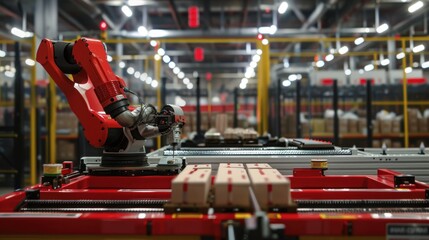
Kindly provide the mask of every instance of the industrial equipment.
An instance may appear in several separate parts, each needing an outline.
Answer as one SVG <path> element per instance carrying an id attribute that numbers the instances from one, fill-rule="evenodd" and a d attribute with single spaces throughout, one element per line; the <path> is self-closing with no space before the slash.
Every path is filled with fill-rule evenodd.
<path id="1" fill-rule="evenodd" d="M 168 134 L 173 131 L 175 141 L 180 139 L 181 128 L 184 123 L 184 114 L 180 107 L 172 105 L 166 105 L 159 112 L 151 105 L 142 103 L 137 107 L 131 107 L 125 92 L 134 93 L 126 87 L 124 80 L 114 74 L 107 61 L 106 46 L 99 40 L 87 38 L 81 38 L 73 43 L 59 42 L 43 39 L 37 53 L 37 61 L 43 66 L 66 96 L 72 110 L 77 116 L 83 127 L 86 139 L 92 146 L 104 148 L 100 166 L 90 171 L 105 173 L 140 174 L 156 171 L 157 166 L 151 166 L 147 162 L 144 144 L 145 139 Z M 176 170 L 179 165 L 173 162 L 170 168 L 163 167 L 158 173 L 162 170 Z M 70 80 L 66 74 L 71 74 L 74 78 Z M 173 146 L 177 145 L 173 140 Z"/>

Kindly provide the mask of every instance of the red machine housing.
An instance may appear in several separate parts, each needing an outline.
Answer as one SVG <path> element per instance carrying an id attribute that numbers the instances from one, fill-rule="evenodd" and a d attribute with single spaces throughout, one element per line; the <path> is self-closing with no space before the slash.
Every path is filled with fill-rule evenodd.
<path id="1" fill-rule="evenodd" d="M 113 212 L 40 213 L 14 212 L 16 208 L 25 198 L 25 191 L 18 191 L 0 197 L 0 236 L 5 237 L 13 235 L 26 235 L 30 234 L 35 237 L 47 234 L 64 235 L 96 234 L 101 235 L 143 235 L 156 237 L 177 235 L 182 236 L 210 236 L 216 239 L 223 239 L 222 226 L 229 221 L 242 222 L 253 215 L 249 212 L 204 214 L 200 213 L 135 213 Z M 397 187 L 394 178 L 403 175 L 399 173 L 381 169 L 375 176 L 324 176 L 320 171 L 316 170 L 311 174 L 302 169 L 296 169 L 293 176 L 287 176 L 291 182 L 291 192 L 293 200 L 324 199 L 334 200 L 339 199 L 363 199 L 367 200 L 376 199 L 428 199 L 429 184 L 418 182 Z M 401 213 L 381 214 L 360 212 L 354 213 L 273 213 L 267 215 L 271 223 L 285 224 L 286 228 L 285 233 L 287 237 L 368 237 L 384 239 L 387 227 L 392 224 L 418 224 L 429 225 L 429 213 Z M 171 181 L 174 176 L 150 176 L 130 177 L 88 176 L 82 175 L 71 179 L 71 182 L 56 190 L 40 185 L 33 186 L 27 189 L 40 189 L 40 199 L 63 200 L 90 199 L 111 200 L 156 199 L 169 199 L 171 192 Z"/>

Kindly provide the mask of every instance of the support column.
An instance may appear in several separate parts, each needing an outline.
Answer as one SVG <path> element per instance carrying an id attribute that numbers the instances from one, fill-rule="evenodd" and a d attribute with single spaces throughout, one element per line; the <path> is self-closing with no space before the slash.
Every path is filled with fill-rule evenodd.
<path id="1" fill-rule="evenodd" d="M 261 41 L 257 41 L 257 48 L 262 50 L 261 60 L 258 65 L 257 81 L 257 117 L 258 127 L 257 132 L 261 135 L 268 131 L 268 123 L 269 119 L 268 114 L 268 88 L 270 81 L 270 61 L 269 44 L 263 45 Z"/>
<path id="2" fill-rule="evenodd" d="M 395 40 L 388 40 L 387 42 L 387 46 L 388 56 L 386 56 L 389 60 L 390 62 L 388 66 L 388 82 L 386 83 L 393 83 L 392 72 L 396 67 L 396 45 L 395 47 L 396 43 Z"/>
<path id="3" fill-rule="evenodd" d="M 407 75 L 405 71 L 405 69 L 407 66 L 406 61 L 406 57 L 405 57 L 403 58 L 402 59 L 402 65 L 403 77 L 402 81 L 403 93 L 403 102 L 404 130 L 404 147 L 408 149 L 409 143 L 409 138 L 408 119 L 408 105 L 407 86 Z M 405 53 L 406 49 L 406 44 L 404 38 L 401 42 L 402 51 Z"/>
<path id="4" fill-rule="evenodd" d="M 158 86 L 156 90 L 157 92 L 157 105 L 158 111 L 160 111 L 162 107 L 161 88 L 162 88 L 161 75 L 161 60 L 155 60 L 154 58 L 154 77 L 158 82 Z M 161 136 L 157 137 L 157 148 L 160 148 L 161 146 Z"/>
<path id="5" fill-rule="evenodd" d="M 14 159 L 14 166 L 17 171 L 15 175 L 15 182 L 14 186 L 16 190 L 17 189 L 23 187 L 24 183 L 24 155 L 22 149 L 25 145 L 24 136 L 24 83 L 22 77 L 22 69 L 20 57 L 21 49 L 20 43 L 16 42 L 14 48 L 15 58 L 15 62 L 14 60 L 16 70 L 14 82 L 15 101 L 15 105 L 14 112 L 15 112 L 14 119 L 14 132 L 18 135 L 14 140 L 14 154 L 16 159 Z"/>
<path id="6" fill-rule="evenodd" d="M 35 7 L 34 11 L 35 15 L 34 20 L 35 33 L 37 45 L 37 47 L 40 43 L 42 38 L 58 39 L 58 4 L 57 0 L 45 0 L 43 1 L 35 1 Z M 56 163 L 56 102 L 55 83 L 50 79 L 47 90 L 47 123 L 48 135 L 46 139 L 47 146 L 46 151 L 46 155 L 45 162 Z M 36 71 L 38 72 L 37 79 L 47 79 L 48 77 L 46 73 L 42 68 L 40 71 Z"/>

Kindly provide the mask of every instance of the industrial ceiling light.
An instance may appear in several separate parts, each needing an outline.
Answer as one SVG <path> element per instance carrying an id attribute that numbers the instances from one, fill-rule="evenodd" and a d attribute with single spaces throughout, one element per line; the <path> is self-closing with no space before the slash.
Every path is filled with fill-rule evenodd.
<path id="1" fill-rule="evenodd" d="M 244 75 L 246 78 L 251 78 L 252 77 L 252 73 L 247 71 L 246 71 Z"/>
<path id="2" fill-rule="evenodd" d="M 173 68 L 173 72 L 174 74 L 178 74 L 180 72 L 180 68 L 178 68 L 177 66 Z"/>
<path id="3" fill-rule="evenodd" d="M 121 7 L 121 11 L 123 12 L 126 17 L 130 17 L 134 14 L 133 13 L 129 6 L 128 5 L 124 5 Z"/>
<path id="4" fill-rule="evenodd" d="M 107 56 L 107 61 L 110 62 L 113 60 L 112 56 L 108 55 Z"/>
<path id="5" fill-rule="evenodd" d="M 146 74 L 145 72 L 140 75 L 140 80 L 144 82 L 147 78 L 148 77 L 147 72 Z"/>
<path id="6" fill-rule="evenodd" d="M 261 49 L 257 49 L 256 51 L 257 55 L 262 55 L 262 53 L 263 53 Z"/>
<path id="7" fill-rule="evenodd" d="M 334 55 L 333 54 L 329 54 L 325 56 L 325 61 L 327 61 L 328 62 L 333 60 L 334 59 Z"/>
<path id="8" fill-rule="evenodd" d="M 151 77 L 147 77 L 146 80 L 146 84 L 150 85 L 152 82 L 152 78 Z"/>
<path id="9" fill-rule="evenodd" d="M 161 60 L 161 56 L 159 54 L 155 54 L 154 57 L 155 60 L 157 61 Z"/>
<path id="10" fill-rule="evenodd" d="M 403 52 L 399 53 L 396 55 L 396 57 L 398 60 L 404 58 L 405 57 L 405 53 Z"/>
<path id="11" fill-rule="evenodd" d="M 363 74 L 364 72 L 364 70 L 363 69 L 359 69 L 358 72 L 359 74 Z"/>
<path id="12" fill-rule="evenodd" d="M 170 61 L 171 60 L 169 56 L 168 55 L 164 55 L 163 58 L 162 57 L 164 63 L 168 64 Z"/>
<path id="13" fill-rule="evenodd" d="M 0 57 L 5 57 L 6 56 L 6 52 L 2 50 L 0 50 Z"/>
<path id="14" fill-rule="evenodd" d="M 405 73 L 409 74 L 410 73 L 413 71 L 412 67 L 406 67 L 405 69 Z"/>
<path id="15" fill-rule="evenodd" d="M 14 27 L 11 30 L 11 32 L 12 34 L 21 38 L 25 38 L 32 37 L 34 34 L 32 32 L 24 31 L 18 28 Z"/>
<path id="16" fill-rule="evenodd" d="M 418 10 L 424 6 L 424 3 L 422 1 L 418 1 L 408 7 L 408 12 L 413 13 Z"/>
<path id="17" fill-rule="evenodd" d="M 284 1 L 279 5 L 278 12 L 279 14 L 283 14 L 287 11 L 288 7 L 288 3 L 285 1 Z"/>
<path id="18" fill-rule="evenodd" d="M 348 52 L 349 50 L 350 49 L 346 46 L 342 46 L 338 51 L 340 55 L 341 54 L 342 55 Z"/>
<path id="19" fill-rule="evenodd" d="M 179 72 L 177 75 L 179 79 L 183 79 L 185 76 L 186 75 L 182 72 Z"/>
<path id="20" fill-rule="evenodd" d="M 157 41 L 153 40 L 152 41 L 151 39 L 150 44 L 152 47 L 156 47 L 157 45 Z"/>
<path id="21" fill-rule="evenodd" d="M 153 88 L 157 88 L 158 86 L 158 81 L 157 80 L 153 80 L 151 83 L 151 85 Z"/>
<path id="22" fill-rule="evenodd" d="M 354 40 L 355 45 L 359 45 L 363 43 L 365 41 L 363 37 L 359 37 Z"/>
<path id="23" fill-rule="evenodd" d="M 429 61 L 425 62 L 424 61 L 421 65 L 422 68 L 429 68 Z"/>
<path id="24" fill-rule="evenodd" d="M 292 82 L 292 81 L 296 81 L 298 79 L 297 76 L 298 75 L 292 74 L 288 76 L 288 80 Z"/>
<path id="25" fill-rule="evenodd" d="M 324 61 L 320 60 L 316 62 L 316 67 L 320 68 L 324 66 L 325 65 Z"/>
<path id="26" fill-rule="evenodd" d="M 287 80 L 284 80 L 282 83 L 283 86 L 286 87 L 290 86 L 291 85 L 291 81 Z"/>
<path id="27" fill-rule="evenodd" d="M 144 26 L 139 26 L 138 28 L 138 32 L 143 36 L 147 36 L 148 34 L 147 28 Z"/>
<path id="28" fill-rule="evenodd" d="M 425 50 L 425 46 L 422 44 L 416 46 L 411 50 L 415 53 L 417 53 L 422 51 Z"/>
<path id="29" fill-rule="evenodd" d="M 160 56 L 164 56 L 165 54 L 165 50 L 163 48 L 159 48 L 157 52 Z"/>
<path id="30" fill-rule="evenodd" d="M 301 80 L 302 79 L 302 75 L 300 74 L 296 74 L 297 78 L 297 80 Z"/>
<path id="31" fill-rule="evenodd" d="M 125 68 L 125 62 L 121 61 L 119 64 L 119 66 L 121 69 Z"/>
<path id="32" fill-rule="evenodd" d="M 268 45 L 269 43 L 268 39 L 263 39 L 262 42 L 263 45 Z"/>
<path id="33" fill-rule="evenodd" d="M 351 70 L 350 69 L 346 69 L 344 72 L 346 76 L 347 74 L 347 76 L 351 75 Z"/>
<path id="34" fill-rule="evenodd" d="M 386 66 L 386 65 L 390 64 L 390 60 L 386 58 L 386 59 L 381 60 L 380 63 L 382 66 Z"/>
<path id="35" fill-rule="evenodd" d="M 245 89 L 247 86 L 247 84 L 240 83 L 239 87 L 241 88 L 239 89 Z"/>
<path id="36" fill-rule="evenodd" d="M 383 24 L 377 27 L 376 30 L 377 33 L 382 33 L 389 29 L 389 25 L 387 23 L 383 23 Z"/>
<path id="37" fill-rule="evenodd" d="M 5 75 L 6 77 L 13 78 L 15 75 L 16 74 L 12 71 L 5 71 Z"/>
<path id="38" fill-rule="evenodd" d="M 251 62 L 250 63 L 250 67 L 252 68 L 256 68 L 257 67 L 257 63 L 253 61 Z"/>
<path id="39" fill-rule="evenodd" d="M 186 85 L 190 83 L 190 82 L 189 78 L 184 78 L 183 81 L 184 84 Z"/>
<path id="40" fill-rule="evenodd" d="M 29 58 L 28 57 L 25 61 L 25 63 L 29 66 L 34 66 L 35 65 L 35 61 Z"/>
<path id="41" fill-rule="evenodd" d="M 366 71 L 372 71 L 374 69 L 374 65 L 373 64 L 369 64 L 365 66 L 364 69 Z"/>
<path id="42" fill-rule="evenodd" d="M 139 78 L 140 78 L 141 73 L 138 71 L 137 70 L 134 74 L 134 77 L 138 79 Z"/>
<path id="43" fill-rule="evenodd" d="M 241 81 L 242 84 L 247 84 L 248 83 L 248 79 L 246 78 L 242 78 Z"/>
<path id="44" fill-rule="evenodd" d="M 255 55 L 252 57 L 252 61 L 257 63 L 258 62 L 259 62 L 261 58 L 259 55 Z"/>
<path id="45" fill-rule="evenodd" d="M 176 64 L 172 61 L 170 62 L 169 62 L 168 66 L 170 69 L 174 69 L 176 66 Z"/>
<path id="46" fill-rule="evenodd" d="M 128 67 L 127 69 L 127 73 L 131 75 L 134 74 L 135 70 L 133 67 Z"/>
<path id="47" fill-rule="evenodd" d="M 189 89 L 193 89 L 193 85 L 194 84 L 190 83 L 188 84 L 187 85 L 188 90 Z"/>

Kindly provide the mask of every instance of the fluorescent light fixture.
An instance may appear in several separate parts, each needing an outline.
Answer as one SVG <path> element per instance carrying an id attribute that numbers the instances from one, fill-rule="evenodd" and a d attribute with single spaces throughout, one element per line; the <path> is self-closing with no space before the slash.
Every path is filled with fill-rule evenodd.
<path id="1" fill-rule="evenodd" d="M 150 44 L 152 47 L 156 47 L 157 45 L 157 41 L 153 40 L 152 41 L 151 39 Z"/>
<path id="2" fill-rule="evenodd" d="M 160 38 L 168 36 L 169 33 L 168 30 L 158 29 L 152 29 L 148 32 L 148 36 L 151 38 Z"/>
<path id="3" fill-rule="evenodd" d="M 262 53 L 263 53 L 261 49 L 257 49 L 256 51 L 257 55 L 262 55 Z"/>
<path id="4" fill-rule="evenodd" d="M 291 85 L 291 81 L 287 80 L 284 80 L 282 83 L 283 86 L 286 87 L 290 86 Z"/>
<path id="5" fill-rule="evenodd" d="M 148 32 L 146 27 L 144 26 L 139 26 L 138 29 L 138 31 L 141 35 L 146 36 L 148 35 Z"/>
<path id="6" fill-rule="evenodd" d="M 382 33 L 389 29 L 389 25 L 387 23 L 383 23 L 383 24 L 377 27 L 376 30 L 377 33 Z"/>
<path id="7" fill-rule="evenodd" d="M 289 68 L 290 65 L 289 60 L 288 58 L 284 58 L 283 61 L 283 67 L 285 68 Z"/>
<path id="8" fill-rule="evenodd" d="M 147 77 L 146 80 L 146 84 L 150 85 L 152 82 L 152 78 L 151 77 Z"/>
<path id="9" fill-rule="evenodd" d="M 173 68 L 173 72 L 174 74 L 178 74 L 180 72 L 180 68 L 178 68 L 177 66 Z"/>
<path id="10" fill-rule="evenodd" d="M 374 65 L 373 64 L 369 64 L 365 66 L 364 69 L 366 71 L 372 71 L 374 69 Z"/>
<path id="11" fill-rule="evenodd" d="M 128 5 L 124 5 L 121 7 L 121 11 L 123 12 L 126 17 L 130 17 L 134 14 L 133 13 L 129 6 Z"/>
<path id="12" fill-rule="evenodd" d="M 296 81 L 297 80 L 297 76 L 294 74 L 290 75 L 288 77 L 289 82 L 290 81 Z"/>
<path id="13" fill-rule="evenodd" d="M 248 79 L 246 78 L 242 78 L 241 83 L 246 84 L 248 83 Z"/>
<path id="14" fill-rule="evenodd" d="M 128 67 L 127 69 L 127 73 L 131 75 L 134 74 L 135 70 L 133 67 Z"/>
<path id="15" fill-rule="evenodd" d="M 0 50 L 0 57 L 5 57 L 6 56 L 6 52 L 2 50 Z"/>
<path id="16" fill-rule="evenodd" d="M 334 59 L 334 55 L 333 54 L 329 54 L 325 56 L 325 60 L 328 62 L 333 60 Z"/>
<path id="17" fill-rule="evenodd" d="M 186 85 L 190 83 L 190 82 L 189 78 L 184 78 L 183 81 L 184 84 Z"/>
<path id="18" fill-rule="evenodd" d="M 193 71 L 193 77 L 196 78 L 198 77 L 198 72 L 197 71 Z"/>
<path id="19" fill-rule="evenodd" d="M 259 55 L 255 55 L 252 57 L 252 61 L 257 63 L 258 62 L 259 62 L 261 58 Z"/>
<path id="20" fill-rule="evenodd" d="M 136 78 L 140 78 L 141 73 L 138 71 L 137 70 L 134 74 L 135 79 Z"/>
<path id="21" fill-rule="evenodd" d="M 244 75 L 246 78 L 251 78 L 252 77 L 252 73 L 247 71 L 246 71 Z"/>
<path id="22" fill-rule="evenodd" d="M 193 85 L 194 84 L 190 83 L 188 84 L 187 85 L 188 90 L 189 89 L 193 89 Z"/>
<path id="23" fill-rule="evenodd" d="M 165 50 L 163 48 L 159 48 L 157 52 L 159 54 L 157 55 L 164 56 L 165 54 Z"/>
<path id="24" fill-rule="evenodd" d="M 144 82 L 148 76 L 147 73 L 146 74 L 145 72 L 140 75 L 140 80 Z"/>
<path id="25" fill-rule="evenodd" d="M 351 70 L 350 69 L 346 69 L 344 72 L 346 76 L 347 74 L 347 76 L 351 75 Z"/>
<path id="26" fill-rule="evenodd" d="M 153 80 L 151 83 L 151 85 L 153 88 L 157 88 L 158 86 L 158 81 L 157 80 Z"/>
<path id="27" fill-rule="evenodd" d="M 427 62 L 423 62 L 421 65 L 422 68 L 429 68 L 429 61 L 425 61 Z"/>
<path id="28" fill-rule="evenodd" d="M 176 65 L 172 60 L 168 65 L 168 66 L 170 69 L 174 69 L 176 66 Z"/>
<path id="29" fill-rule="evenodd" d="M 125 62 L 121 61 L 119 64 L 119 66 L 121 69 L 125 68 L 125 64 L 126 66 Z"/>
<path id="30" fill-rule="evenodd" d="M 413 13 L 418 10 L 424 6 L 424 3 L 422 1 L 418 1 L 408 7 L 408 11 L 411 13 Z"/>
<path id="31" fill-rule="evenodd" d="M 34 66 L 35 65 L 35 61 L 29 58 L 28 57 L 25 61 L 26 64 L 30 66 Z"/>
<path id="32" fill-rule="evenodd" d="M 422 51 L 425 50 L 425 46 L 422 44 L 416 46 L 411 50 L 415 53 L 417 53 Z"/>
<path id="33" fill-rule="evenodd" d="M 183 79 L 185 76 L 186 75 L 182 72 L 180 72 L 177 74 L 178 78 Z"/>
<path id="34" fill-rule="evenodd" d="M 12 71 L 5 71 L 5 75 L 6 77 L 13 78 L 15 75 L 16 74 Z"/>
<path id="35" fill-rule="evenodd" d="M 268 26 L 260 27 L 258 28 L 258 32 L 262 34 L 269 34 L 273 35 L 277 31 L 277 27 L 274 25 L 270 25 L 272 26 Z"/>
<path id="36" fill-rule="evenodd" d="M 359 37 L 354 40 L 355 45 L 359 45 L 363 43 L 365 41 L 363 37 Z"/>
<path id="37" fill-rule="evenodd" d="M 405 73 L 407 73 L 407 74 L 412 72 L 413 71 L 412 67 L 406 67 L 405 69 Z"/>
<path id="38" fill-rule="evenodd" d="M 302 75 L 300 74 L 296 74 L 297 78 L 297 80 L 301 80 L 302 79 Z"/>
<path id="39" fill-rule="evenodd" d="M 288 3 L 285 1 L 284 1 L 279 5 L 278 12 L 279 14 L 283 14 L 287 11 L 288 7 Z"/>
<path id="40" fill-rule="evenodd" d="M 350 49 L 346 46 L 342 46 L 338 51 L 340 55 L 341 54 L 342 55 L 348 52 L 349 50 Z"/>
<path id="41" fill-rule="evenodd" d="M 321 60 L 320 60 L 316 62 L 316 66 L 319 68 L 323 67 L 325 64 L 325 62 Z"/>
<path id="42" fill-rule="evenodd" d="M 390 64 L 390 60 L 386 58 L 386 59 L 381 60 L 380 63 L 382 66 L 386 66 L 386 65 Z"/>
<path id="43" fill-rule="evenodd" d="M 365 32 L 368 33 L 370 32 L 370 29 L 369 28 L 365 28 Z"/>
<path id="44" fill-rule="evenodd" d="M 159 54 L 155 54 L 154 57 L 155 60 L 157 61 L 161 60 L 161 56 Z"/>
<path id="45" fill-rule="evenodd" d="M 108 55 L 107 56 L 107 61 L 110 62 L 113 60 L 112 56 Z"/>
<path id="46" fill-rule="evenodd" d="M 168 55 L 164 55 L 163 58 L 162 57 L 164 63 L 168 64 L 170 61 L 171 60 L 169 56 Z"/>
<path id="47" fill-rule="evenodd" d="M 257 67 L 257 63 L 252 61 L 251 63 L 250 61 L 250 67 L 252 68 L 256 68 Z"/>
<path id="48" fill-rule="evenodd" d="M 239 86 L 241 90 L 242 89 L 245 89 L 247 86 L 247 84 L 242 83 L 241 82 Z"/>
<path id="49" fill-rule="evenodd" d="M 145 5 L 145 2 L 147 1 L 143 0 L 128 0 L 127 4 L 130 6 L 140 6 Z"/>
<path id="50" fill-rule="evenodd" d="M 12 34 L 21 38 L 25 38 L 32 37 L 34 34 L 32 32 L 24 31 L 18 28 L 14 27 L 11 30 L 11 32 Z"/>
<path id="51" fill-rule="evenodd" d="M 263 45 L 268 45 L 269 43 L 268 39 L 263 39 L 262 42 Z"/>
<path id="52" fill-rule="evenodd" d="M 404 58 L 405 57 L 405 53 L 403 52 L 399 53 L 396 55 L 396 57 L 398 60 Z"/>

